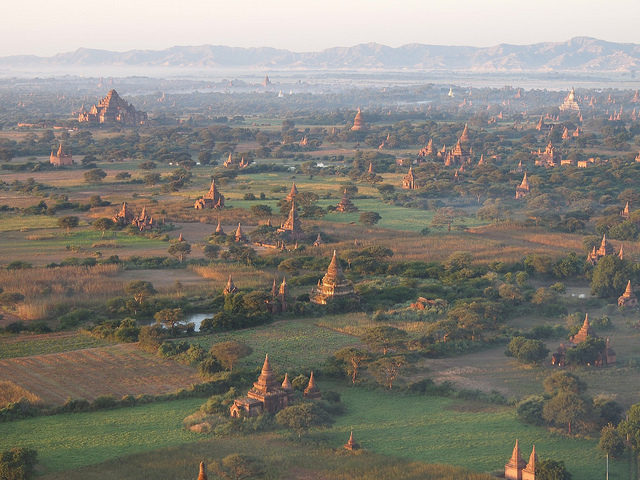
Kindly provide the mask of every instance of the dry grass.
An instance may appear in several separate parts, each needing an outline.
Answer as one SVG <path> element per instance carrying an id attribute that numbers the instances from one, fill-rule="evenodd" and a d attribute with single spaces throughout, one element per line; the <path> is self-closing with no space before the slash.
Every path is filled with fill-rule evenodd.
<path id="1" fill-rule="evenodd" d="M 36 395 L 11 381 L 4 381 L 0 380 L 0 408 L 5 407 L 8 403 L 16 402 L 22 399 L 27 399 L 31 404 L 41 403 L 41 399 Z"/>
<path id="2" fill-rule="evenodd" d="M 54 304 L 65 304 L 80 305 L 93 303 L 124 293 L 124 281 L 112 277 L 118 274 L 120 267 L 116 265 L 101 265 L 92 267 L 83 267 L 73 266 L 53 268 L 38 268 L 8 271 L 0 269 L 0 283 L 6 292 L 18 292 L 25 296 L 24 302 L 17 305 L 15 312 L 18 316 L 26 320 L 44 318 Z"/>
<path id="3" fill-rule="evenodd" d="M 270 273 L 247 266 L 234 264 L 217 264 L 209 266 L 189 266 L 188 268 L 200 276 L 211 281 L 213 284 L 214 288 L 223 288 L 226 284 L 230 275 L 232 275 L 234 282 L 238 288 L 265 288 L 270 285 L 273 277 Z"/>
<path id="4" fill-rule="evenodd" d="M 160 394 L 172 392 L 180 388 L 184 388 L 200 381 L 196 371 L 192 368 L 145 353 L 131 344 L 86 349 L 69 352 L 8 359 L 0 361 L 0 380 L 11 382 L 39 397 L 47 404 L 62 404 L 68 397 L 92 400 L 102 395 L 112 395 L 119 397 L 128 394 Z"/>

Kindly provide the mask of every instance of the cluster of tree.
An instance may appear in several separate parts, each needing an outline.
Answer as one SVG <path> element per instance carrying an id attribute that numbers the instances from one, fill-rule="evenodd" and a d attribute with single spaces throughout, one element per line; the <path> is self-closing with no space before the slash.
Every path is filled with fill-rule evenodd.
<path id="1" fill-rule="evenodd" d="M 0 453 L 0 480 L 28 480 L 33 478 L 37 457 L 37 453 L 35 449 L 17 447 Z"/>

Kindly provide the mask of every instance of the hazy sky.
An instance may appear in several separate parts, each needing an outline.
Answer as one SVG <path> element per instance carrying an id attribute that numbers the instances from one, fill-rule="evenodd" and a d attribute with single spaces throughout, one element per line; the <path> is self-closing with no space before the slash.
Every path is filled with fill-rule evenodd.
<path id="1" fill-rule="evenodd" d="M 318 0 L 34 0 L 4 0 L 0 18 L 0 55 L 25 54 L 49 55 L 82 47 L 123 51 L 131 49 L 160 49 L 175 45 L 194 45 L 269 46 L 300 51 L 318 50 L 334 46 L 351 46 L 359 43 L 376 42 L 392 46 L 414 43 L 487 46 L 503 43 L 525 44 L 546 41 L 563 41 L 575 36 L 590 36 L 617 42 L 639 42 L 640 0 Z"/>

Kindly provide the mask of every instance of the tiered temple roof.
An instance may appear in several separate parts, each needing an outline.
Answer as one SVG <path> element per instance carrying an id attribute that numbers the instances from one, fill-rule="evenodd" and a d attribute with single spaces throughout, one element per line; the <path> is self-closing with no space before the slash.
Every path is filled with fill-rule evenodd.
<path id="1" fill-rule="evenodd" d="M 73 165 L 73 161 L 71 153 L 65 152 L 62 143 L 60 143 L 57 152 L 51 151 L 50 158 L 50 164 L 58 167 L 61 166 L 69 166 Z"/>
<path id="2" fill-rule="evenodd" d="M 194 207 L 196 209 L 213 208 L 218 209 L 224 207 L 224 196 L 218 191 L 215 182 L 213 178 L 211 183 L 210 188 L 206 194 L 195 202 Z"/>
<path id="3" fill-rule="evenodd" d="M 136 125 L 145 123 L 147 120 L 147 113 L 138 111 L 132 105 L 128 103 L 119 96 L 116 90 L 112 89 L 107 94 L 97 105 L 93 105 L 88 112 L 83 109 L 78 116 L 78 121 L 99 124 L 113 124 Z"/>
<path id="4" fill-rule="evenodd" d="M 576 335 L 572 336 L 570 339 L 571 343 L 577 344 L 581 343 L 587 340 L 588 337 L 594 337 L 595 333 L 590 325 L 588 318 L 588 314 L 586 314 L 585 319 L 582 326 Z"/>
<path id="5" fill-rule="evenodd" d="M 527 173 L 525 172 L 523 179 L 521 183 L 516 189 L 515 198 L 518 199 L 524 198 L 529 192 L 530 191 L 530 187 L 527 176 Z"/>
<path id="6" fill-rule="evenodd" d="M 353 125 L 351 129 L 353 131 L 358 131 L 366 129 L 366 124 L 364 121 L 362 113 L 360 108 L 359 107 L 354 119 Z"/>
<path id="7" fill-rule="evenodd" d="M 510 480 L 522 480 L 522 471 L 526 466 L 526 462 L 522 459 L 519 447 L 519 443 L 517 438 L 515 444 L 512 455 L 508 462 L 505 466 L 505 473 L 504 478 Z"/>
<path id="8" fill-rule="evenodd" d="M 415 181 L 415 180 L 413 172 L 412 167 L 410 167 L 408 173 L 403 177 L 402 184 L 402 188 L 404 189 L 408 189 L 412 190 L 414 189 L 418 189 L 418 187 Z"/>
<path id="9" fill-rule="evenodd" d="M 564 100 L 563 104 L 558 108 L 564 112 L 571 112 L 580 113 L 580 107 L 576 100 L 575 91 L 573 87 Z"/>
<path id="10" fill-rule="evenodd" d="M 592 250 L 587 257 L 587 261 L 594 265 L 603 257 L 607 255 L 614 255 L 614 247 L 608 242 L 606 238 L 606 234 L 603 234 L 603 236 L 600 247 L 596 250 L 595 245 Z"/>
<path id="11" fill-rule="evenodd" d="M 349 197 L 346 189 L 345 188 L 342 199 L 336 207 L 336 211 L 343 212 L 353 212 L 359 209 L 354 205 Z"/>
<path id="12" fill-rule="evenodd" d="M 312 290 L 310 300 L 314 303 L 321 304 L 325 304 L 335 298 L 353 296 L 355 296 L 355 291 L 352 283 L 346 279 L 338 261 L 336 251 L 334 250 L 332 258 L 326 273 L 322 279 L 318 282 L 317 287 Z"/>
<path id="13" fill-rule="evenodd" d="M 291 206 L 290 211 L 287 219 L 281 226 L 278 231 L 283 233 L 287 233 L 293 238 L 300 238 L 304 235 L 295 204 L 295 200 L 291 200 Z"/>
<path id="14" fill-rule="evenodd" d="M 241 225 L 242 224 L 238 223 L 238 226 L 235 232 L 235 242 L 243 242 L 247 241 L 247 238 L 242 230 Z"/>
<path id="15" fill-rule="evenodd" d="M 631 281 L 629 280 L 626 287 L 625 291 L 618 299 L 618 306 L 623 307 L 633 307 L 638 306 L 638 300 L 632 289 Z"/>
<path id="16" fill-rule="evenodd" d="M 353 431 L 350 431 L 350 436 L 348 441 L 344 446 L 345 449 L 350 450 L 356 450 L 360 449 L 360 445 L 354 440 Z"/>
<path id="17" fill-rule="evenodd" d="M 290 202 L 298 195 L 298 191 L 295 182 L 293 183 L 290 191 L 286 198 L 287 201 Z"/>
<path id="18" fill-rule="evenodd" d="M 312 370 L 309 380 L 308 384 L 303 393 L 304 397 L 311 399 L 316 399 L 321 397 L 320 391 L 316 385 L 313 372 Z"/>

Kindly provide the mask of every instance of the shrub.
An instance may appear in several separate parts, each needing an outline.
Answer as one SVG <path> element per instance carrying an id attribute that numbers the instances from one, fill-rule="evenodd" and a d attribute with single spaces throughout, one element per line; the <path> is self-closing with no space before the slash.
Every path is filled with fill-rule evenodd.
<path id="1" fill-rule="evenodd" d="M 37 458 L 37 454 L 36 450 L 28 448 L 13 448 L 13 449 L 5 451 L 0 454 L 0 479 L 5 480 L 26 480 L 32 477 Z"/>

